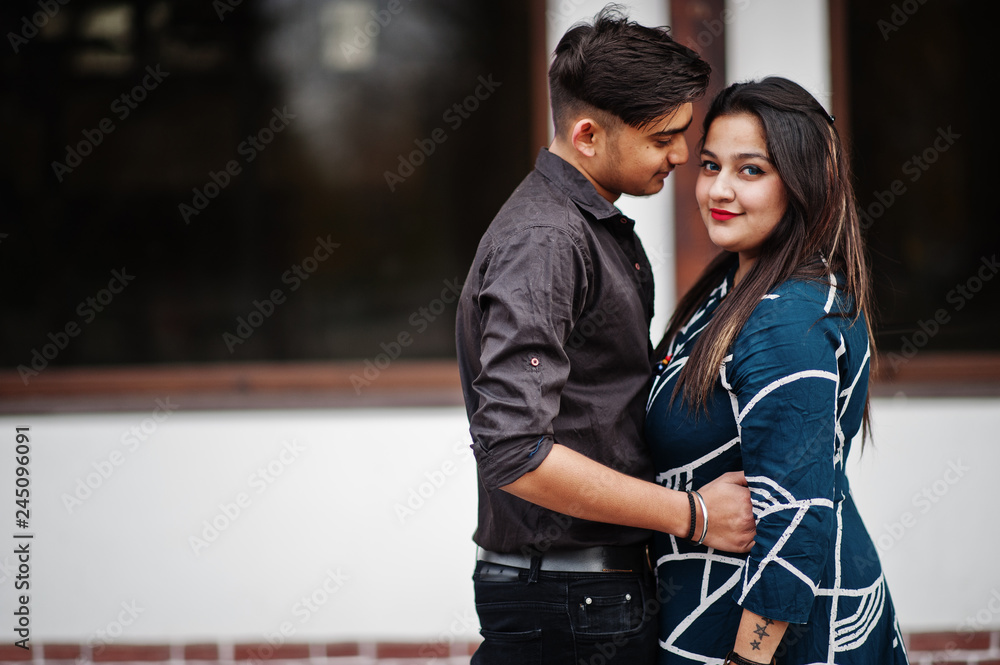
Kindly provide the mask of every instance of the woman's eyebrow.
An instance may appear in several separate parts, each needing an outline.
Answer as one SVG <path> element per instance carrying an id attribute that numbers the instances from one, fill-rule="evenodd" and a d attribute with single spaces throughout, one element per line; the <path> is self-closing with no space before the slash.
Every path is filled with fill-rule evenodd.
<path id="1" fill-rule="evenodd" d="M 765 154 L 755 152 L 751 152 L 747 153 L 740 153 L 735 156 L 737 160 L 750 159 L 761 159 L 768 162 L 772 161 Z"/>
<path id="2" fill-rule="evenodd" d="M 764 154 L 756 152 L 748 152 L 746 153 L 738 153 L 733 158 L 737 161 L 747 159 L 761 159 L 770 163 L 772 161 Z M 718 159 L 717 155 L 709 150 L 703 148 L 700 152 L 700 154 L 714 159 Z"/>

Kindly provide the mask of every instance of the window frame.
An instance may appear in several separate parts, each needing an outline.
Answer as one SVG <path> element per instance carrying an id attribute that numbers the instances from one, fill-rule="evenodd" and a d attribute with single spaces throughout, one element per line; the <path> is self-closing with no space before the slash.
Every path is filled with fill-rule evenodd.
<path id="1" fill-rule="evenodd" d="M 948 397 L 967 396 L 1000 396 L 1000 353 L 978 352 L 974 353 L 922 351 L 894 367 L 888 358 L 881 356 L 876 363 L 877 372 L 871 385 L 871 395 L 890 396 L 896 395 Z M 717 252 L 698 222 L 698 215 L 693 203 L 681 201 L 682 197 L 675 197 L 674 218 L 677 291 L 681 293 L 694 283 L 704 266 Z M 848 64 L 847 0 L 828 0 L 828 11 L 831 57 L 832 110 L 844 142 L 850 143 L 851 120 L 849 98 L 851 86 Z M 725 9 L 725 0 L 701 0 L 695 3 L 671 3 L 671 27 L 676 40 L 691 45 L 696 44 L 696 37 L 702 29 L 705 15 L 721 16 Z M 695 104 L 695 127 L 699 126 L 710 100 L 725 81 L 725 22 L 722 22 L 722 33 L 706 47 L 698 46 L 699 53 L 712 65 L 714 82 L 705 97 Z M 676 174 L 675 187 L 693 189 L 696 176 L 691 170 L 679 170 Z"/>
<path id="2" fill-rule="evenodd" d="M 464 405 L 456 360 L 452 359 L 428 360 L 395 360 L 381 370 L 360 359 L 355 361 L 200 363 L 169 365 L 136 365 L 49 367 L 25 384 L 16 368 L 0 369 L 0 415 L 79 412 L 144 411 L 154 407 L 157 399 L 176 403 L 180 409 L 223 410 L 314 408 L 452 407 Z M 546 2 L 528 2 L 529 24 L 531 119 L 529 131 L 533 148 L 528 158 L 532 164 L 538 148 L 548 144 L 548 54 L 546 44 Z"/>
<path id="3" fill-rule="evenodd" d="M 429 406 L 453 407 L 463 405 L 456 361 L 447 359 L 428 361 L 397 361 L 384 368 L 366 385 L 357 380 L 372 376 L 372 370 L 362 362 L 241 363 L 200 365 L 49 368 L 26 386 L 15 369 L 0 373 L 0 414 L 14 414 L 146 410 L 158 399 L 170 399 L 182 409 L 327 408 L 361 408 Z M 965 397 L 1000 397 L 1000 353 L 921 352 L 894 368 L 882 357 L 871 391 L 876 396 Z M 848 102 L 851 89 L 847 64 L 847 6 L 845 0 L 829 0 L 832 106 L 845 140 L 849 140 L 851 121 Z M 545 2 L 532 2 L 531 6 L 530 46 L 532 63 L 532 145 L 547 145 L 548 123 L 546 23 Z M 699 225 L 687 225 L 675 223 L 676 282 L 679 293 L 691 285 L 715 251 Z M 675 39 L 693 44 L 706 11 L 719 16 L 725 9 L 725 0 L 703 0 L 698 3 L 671 2 L 671 25 Z M 725 81 L 725 33 L 698 51 L 713 65 L 713 88 L 695 107 L 696 123 L 703 117 L 709 100 Z M 676 197 L 674 220 L 697 219 L 690 208 Z M 678 172 L 675 188 L 693 187 L 695 174 Z"/>

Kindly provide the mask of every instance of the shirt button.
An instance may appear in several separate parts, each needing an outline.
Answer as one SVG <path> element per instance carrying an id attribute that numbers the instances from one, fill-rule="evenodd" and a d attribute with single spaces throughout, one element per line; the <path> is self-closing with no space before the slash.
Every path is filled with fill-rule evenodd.
<path id="1" fill-rule="evenodd" d="M 636 262 L 634 266 L 636 270 L 641 270 L 640 266 L 641 265 L 637 263 Z"/>
<path id="2" fill-rule="evenodd" d="M 624 224 L 628 223 L 628 218 L 623 216 L 623 217 L 620 218 L 620 222 Z"/>
<path id="3" fill-rule="evenodd" d="M 532 359 L 531 357 L 530 363 L 533 367 L 537 367 L 538 366 L 540 362 L 538 358 L 537 357 L 533 357 Z"/>

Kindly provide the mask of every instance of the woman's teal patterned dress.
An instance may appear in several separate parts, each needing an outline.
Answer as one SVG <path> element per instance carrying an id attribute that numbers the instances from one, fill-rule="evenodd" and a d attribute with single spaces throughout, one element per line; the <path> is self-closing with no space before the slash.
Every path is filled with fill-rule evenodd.
<path id="1" fill-rule="evenodd" d="M 777 653 L 777 663 L 792 665 L 820 663 L 897 665 L 908 662 L 877 552 L 851 497 L 844 466 L 853 442 L 859 442 L 869 373 L 869 346 L 865 321 L 835 315 L 845 308 L 832 275 L 829 282 L 788 281 L 763 298 L 738 336 L 724 362 L 707 411 L 689 410 L 680 397 L 670 400 L 678 376 L 700 334 L 732 286 L 732 271 L 673 339 L 657 368 L 647 411 L 646 434 L 653 453 L 659 483 L 676 490 L 697 489 L 724 472 L 743 469 L 749 484 L 757 526 L 756 543 L 749 556 L 719 551 L 659 533 L 656 542 L 656 562 L 661 602 L 660 662 L 665 664 L 720 663 L 733 645 L 743 608 L 790 624 Z"/>

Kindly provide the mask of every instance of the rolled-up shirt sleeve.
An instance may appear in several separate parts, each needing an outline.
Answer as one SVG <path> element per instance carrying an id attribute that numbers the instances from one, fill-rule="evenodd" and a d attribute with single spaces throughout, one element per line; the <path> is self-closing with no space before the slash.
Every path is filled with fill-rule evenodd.
<path id="1" fill-rule="evenodd" d="M 559 412 L 561 395 L 571 369 L 565 345 L 584 307 L 593 272 L 585 249 L 564 230 L 544 225 L 524 227 L 508 237 L 498 239 L 482 269 L 482 284 L 477 296 L 481 319 L 481 371 L 472 383 L 480 401 L 470 420 L 473 448 L 485 488 L 492 490 L 506 485 L 539 466 L 553 446 L 553 420 Z"/>

